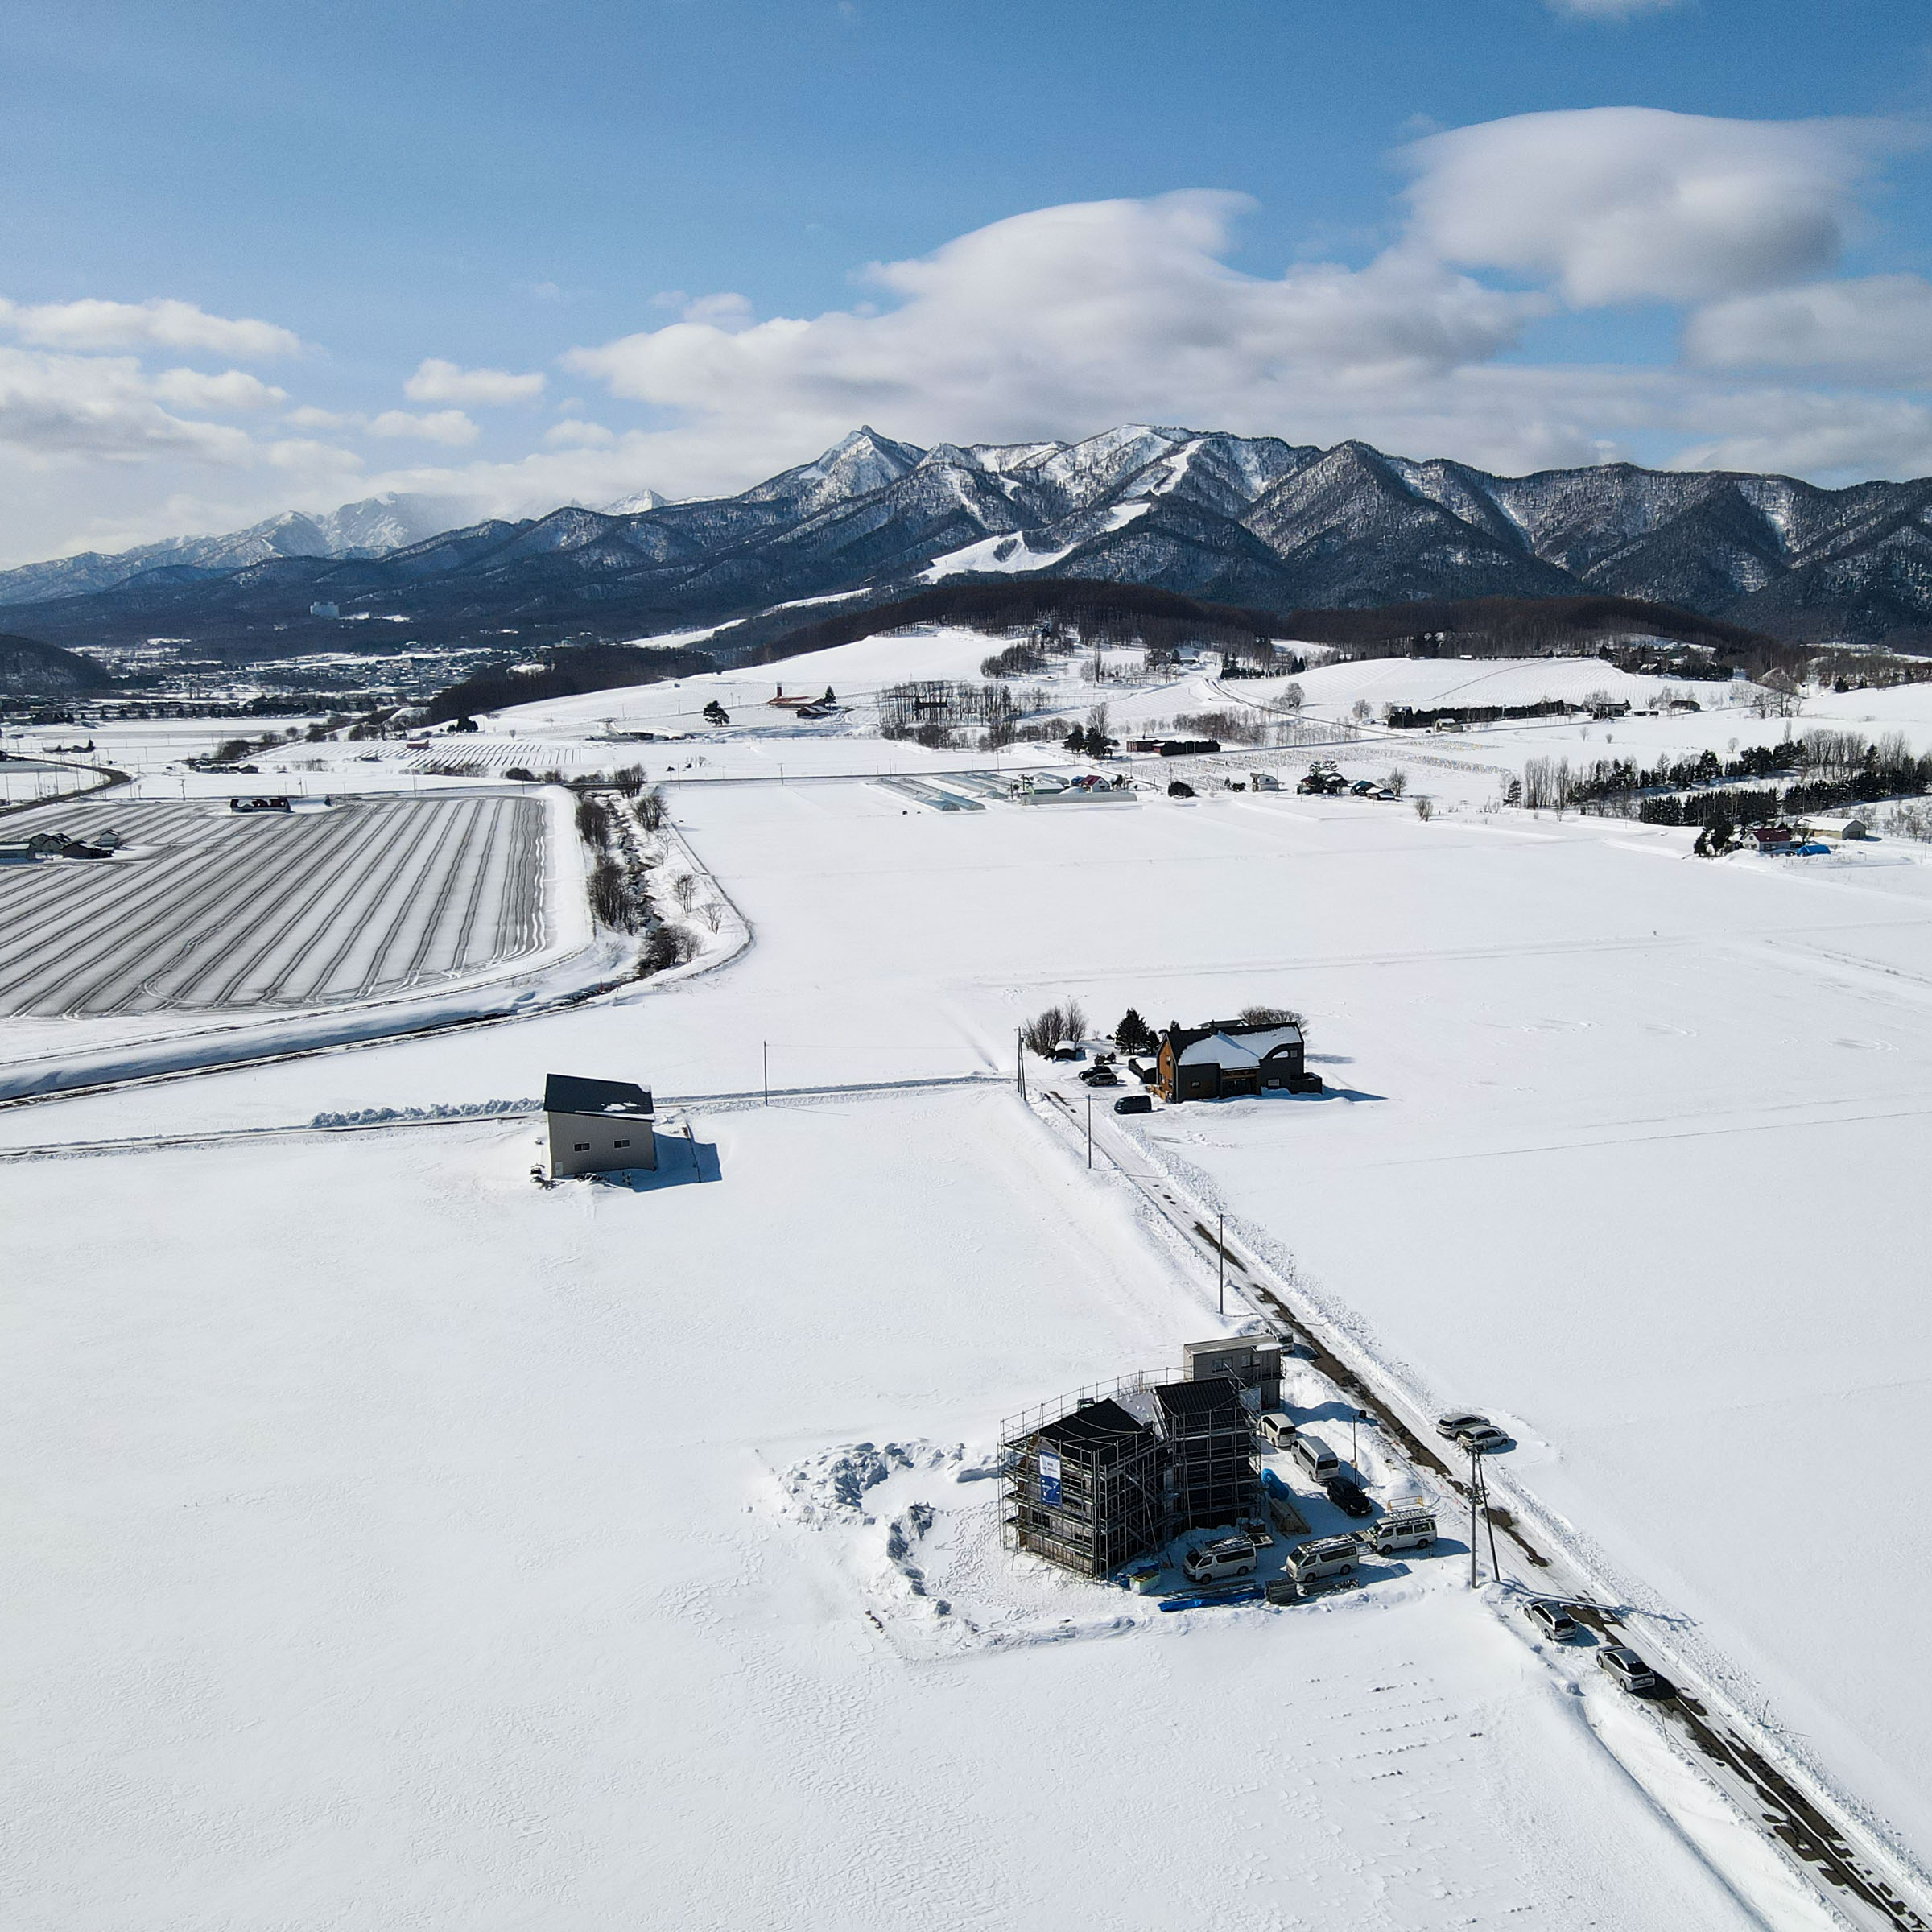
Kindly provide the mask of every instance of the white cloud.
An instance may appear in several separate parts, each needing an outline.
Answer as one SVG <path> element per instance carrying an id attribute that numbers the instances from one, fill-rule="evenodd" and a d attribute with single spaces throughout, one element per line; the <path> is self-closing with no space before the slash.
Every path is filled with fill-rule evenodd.
<path id="1" fill-rule="evenodd" d="M 28 344 L 68 350 L 96 351 L 159 347 L 176 353 L 203 353 L 246 361 L 274 360 L 297 355 L 303 346 L 295 332 L 262 320 L 215 316 L 188 303 L 160 298 L 135 304 L 93 299 L 56 304 L 19 305 L 0 298 L 0 324 Z"/>
<path id="2" fill-rule="evenodd" d="M 902 436 L 987 439 L 1090 430 L 1139 416 L 1240 426 L 1293 415 L 1310 382 L 1363 393 L 1426 378 L 1509 347 L 1542 298 L 1492 291 L 1414 253 L 1392 253 L 1360 270 L 1331 265 L 1299 266 L 1278 279 L 1242 275 L 1222 261 L 1245 196 L 1191 191 L 1145 200 L 1077 204 L 1013 217 L 956 239 L 923 259 L 873 266 L 869 279 L 898 303 L 880 314 L 855 309 L 741 326 L 682 321 L 566 355 L 567 367 L 603 379 L 617 395 L 693 412 L 728 442 L 788 447 L 867 418 L 888 419 Z"/>
<path id="3" fill-rule="evenodd" d="M 1575 19 L 1623 21 L 1640 14 L 1673 10 L 1682 3 L 1682 0 L 1545 0 L 1545 4 L 1554 13 Z"/>
<path id="4" fill-rule="evenodd" d="M 250 374 L 233 369 L 211 375 L 183 367 L 162 372 L 152 379 L 151 390 L 159 399 L 174 407 L 232 411 L 257 410 L 271 407 L 287 400 L 285 390 L 264 383 Z"/>
<path id="5" fill-rule="evenodd" d="M 546 432 L 543 440 L 547 447 L 554 448 L 610 448 L 618 440 L 613 432 L 601 424 L 570 417 L 557 423 Z"/>
<path id="6" fill-rule="evenodd" d="M 164 456 L 220 464 L 246 463 L 250 447 L 246 435 L 233 428 L 179 418 L 160 407 L 134 359 L 52 355 L 0 348 L 0 441 L 38 460 L 128 464 Z"/>
<path id="7" fill-rule="evenodd" d="M 476 425 L 462 411 L 452 409 L 423 414 L 391 410 L 376 415 L 366 425 L 367 434 L 380 438 L 422 440 L 460 447 L 477 441 L 479 432 Z"/>
<path id="8" fill-rule="evenodd" d="M 1630 107 L 1523 115 L 1432 136 L 1405 151 L 1418 175 L 1409 191 L 1414 242 L 1446 261 L 1554 279 L 1566 300 L 1579 308 L 1638 300 L 1695 301 L 1773 287 L 1814 275 L 1835 264 L 1856 215 L 1855 189 L 1880 152 L 1909 143 L 1908 130 L 1884 121 L 1740 122 Z"/>
<path id="9" fill-rule="evenodd" d="M 1810 369 L 1868 382 L 1915 384 L 1932 383 L 1932 284 L 1918 276 L 1901 274 L 1810 285 L 1713 304 L 1693 315 L 1686 330 L 1686 353 L 1694 363 L 1705 367 Z"/>
<path id="10" fill-rule="evenodd" d="M 415 402 L 499 405 L 531 400 L 543 394 L 547 378 L 540 373 L 519 374 L 493 369 L 464 369 L 453 362 L 436 358 L 425 359 L 404 385 L 405 394 Z"/>

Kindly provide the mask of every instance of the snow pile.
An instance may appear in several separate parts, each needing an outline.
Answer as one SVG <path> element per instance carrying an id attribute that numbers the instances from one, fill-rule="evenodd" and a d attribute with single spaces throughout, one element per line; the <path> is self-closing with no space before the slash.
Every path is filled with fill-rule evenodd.
<path id="1" fill-rule="evenodd" d="M 794 1465 L 780 1479 L 799 1520 L 815 1526 L 848 1517 L 869 1525 L 876 1520 L 865 1508 L 869 1493 L 901 1471 L 934 1469 L 964 1458 L 964 1445 L 945 1447 L 926 1442 L 886 1443 L 881 1448 L 868 1441 L 830 1449 Z"/>
<path id="2" fill-rule="evenodd" d="M 311 1128 L 321 1129 L 367 1126 L 400 1121 L 447 1120 L 535 1113 L 541 1109 L 542 1102 L 535 1097 L 497 1099 L 464 1103 L 436 1103 L 427 1106 L 384 1107 L 316 1113 L 309 1123 Z"/>

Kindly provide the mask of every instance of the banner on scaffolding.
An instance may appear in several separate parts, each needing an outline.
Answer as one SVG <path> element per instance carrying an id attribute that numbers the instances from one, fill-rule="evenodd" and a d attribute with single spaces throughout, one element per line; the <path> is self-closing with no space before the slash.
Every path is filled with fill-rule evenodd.
<path id="1" fill-rule="evenodd" d="M 1058 1506 L 1061 1501 L 1061 1459 L 1056 1453 L 1042 1451 L 1038 1457 L 1040 1502 L 1044 1506 Z"/>

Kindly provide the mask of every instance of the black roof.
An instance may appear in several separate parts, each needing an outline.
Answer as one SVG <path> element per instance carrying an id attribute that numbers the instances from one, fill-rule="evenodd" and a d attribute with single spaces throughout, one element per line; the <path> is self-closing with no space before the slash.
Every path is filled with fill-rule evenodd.
<path id="1" fill-rule="evenodd" d="M 543 1100 L 545 1112 L 587 1115 L 608 1114 L 648 1117 L 653 1113 L 652 1094 L 634 1083 L 617 1082 L 552 1074 L 547 1077 Z"/>
<path id="2" fill-rule="evenodd" d="M 1162 1385 L 1153 1392 L 1164 1416 L 1188 1426 L 1226 1426 L 1236 1419 L 1241 1411 L 1240 1384 L 1231 1377 L 1213 1377 Z"/>
<path id="3" fill-rule="evenodd" d="M 1060 1449 L 1098 1460 L 1108 1460 L 1132 1444 L 1133 1439 L 1146 1435 L 1146 1426 L 1116 1402 L 1108 1398 L 1084 1406 L 1039 1430 L 1039 1438 Z"/>

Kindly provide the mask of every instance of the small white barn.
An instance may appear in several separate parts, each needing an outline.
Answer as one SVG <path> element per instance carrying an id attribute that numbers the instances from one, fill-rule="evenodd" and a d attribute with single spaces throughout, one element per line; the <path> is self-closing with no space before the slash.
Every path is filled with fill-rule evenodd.
<path id="1" fill-rule="evenodd" d="M 550 1170 L 552 1179 L 657 1167 L 652 1094 L 634 1084 L 554 1075 L 547 1077 L 543 1104 L 550 1151 Z"/>

